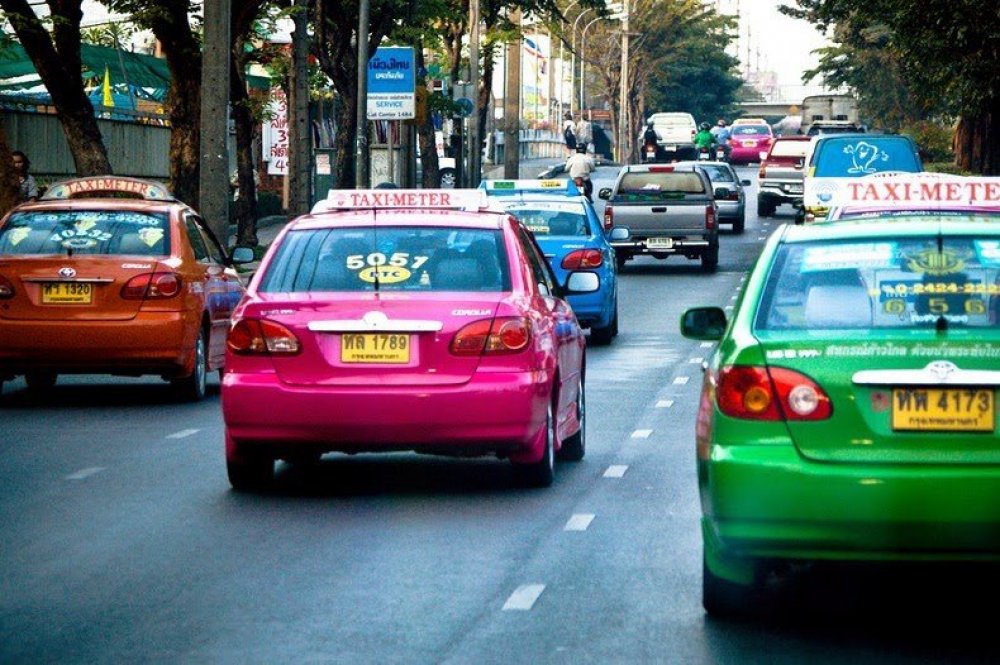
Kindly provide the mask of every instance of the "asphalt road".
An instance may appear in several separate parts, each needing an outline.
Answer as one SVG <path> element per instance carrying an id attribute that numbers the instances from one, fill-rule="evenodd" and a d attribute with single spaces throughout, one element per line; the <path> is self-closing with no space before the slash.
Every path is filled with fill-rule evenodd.
<path id="1" fill-rule="evenodd" d="M 996 662 L 995 623 L 994 596 L 981 613 L 971 605 L 980 590 L 967 579 L 956 591 L 948 578 L 922 568 L 899 579 L 882 571 L 835 571 L 797 594 L 774 593 L 778 609 L 746 621 L 710 621 L 701 611 L 699 517 L 693 435 L 703 358 L 713 349 L 678 336 L 677 321 L 684 308 L 698 304 L 729 305 L 768 231 L 783 220 L 762 224 L 755 218 L 752 194 L 746 234 L 723 234 L 719 272 L 704 275 L 695 261 L 640 259 L 627 266 L 620 285 L 622 333 L 611 347 L 588 349 L 588 453 L 584 462 L 560 464 L 554 487 L 534 491 L 517 486 L 508 463 L 492 460 L 454 460 L 405 454 L 382 456 L 329 455 L 314 469 L 279 465 L 276 489 L 265 496 L 232 493 L 225 478 L 217 384 L 204 403 L 171 404 L 167 386 L 155 379 L 64 378 L 48 398 L 32 400 L 18 381 L 4 386 L 0 425 L 0 662 L 439 663 L 848 663 Z"/>

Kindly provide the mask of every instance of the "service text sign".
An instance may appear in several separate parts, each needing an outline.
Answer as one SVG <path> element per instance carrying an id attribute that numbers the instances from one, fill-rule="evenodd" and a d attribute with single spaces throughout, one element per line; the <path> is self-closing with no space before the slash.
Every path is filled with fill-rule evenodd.
<path id="1" fill-rule="evenodd" d="M 372 120 L 392 120 L 411 119 L 415 117 L 415 64 L 414 49 L 410 47 L 380 47 L 370 59 L 368 65 L 367 83 L 368 87 L 367 108 L 367 119 Z"/>

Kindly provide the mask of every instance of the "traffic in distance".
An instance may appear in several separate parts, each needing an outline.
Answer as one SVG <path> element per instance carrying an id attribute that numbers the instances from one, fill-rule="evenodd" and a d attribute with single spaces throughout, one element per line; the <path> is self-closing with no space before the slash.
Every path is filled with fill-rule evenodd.
<path id="1" fill-rule="evenodd" d="M 276 462 L 312 466 L 326 453 L 417 452 L 464 458 L 488 456 L 509 460 L 519 483 L 559 493 L 557 461 L 580 463 L 587 452 L 588 351 L 636 331 L 620 313 L 622 283 L 666 259 L 698 260 L 704 281 L 715 277 L 723 247 L 745 231 L 748 205 L 764 218 L 790 203 L 795 214 L 766 237 L 729 309 L 710 303 L 685 310 L 677 334 L 709 345 L 696 417 L 675 439 L 689 442 L 701 502 L 702 604 L 713 616 L 750 613 L 767 603 L 769 578 L 789 574 L 789 563 L 1000 561 L 1000 438 L 995 412 L 1000 370 L 1000 180 L 925 173 L 914 140 L 900 135 L 833 133 L 806 138 L 764 137 L 752 120 L 732 126 L 737 142 L 725 156 L 681 161 L 672 155 L 618 168 L 598 194 L 601 211 L 568 179 L 487 181 L 477 190 L 332 191 L 306 215 L 291 221 L 279 232 L 249 279 L 236 271 L 254 258 L 247 248 L 226 252 L 194 210 L 173 199 L 161 185 L 123 178 L 69 181 L 53 187 L 43 200 L 18 206 L 0 222 L 0 383 L 22 377 L 35 399 L 50 397 L 61 374 L 157 375 L 169 381 L 180 399 L 203 399 L 209 372 L 220 370 L 222 438 L 217 443 L 233 489 L 260 493 L 274 486 Z M 757 182 L 729 164 L 745 160 L 760 163 Z M 668 298 L 674 276 L 663 275 L 657 289 Z"/>

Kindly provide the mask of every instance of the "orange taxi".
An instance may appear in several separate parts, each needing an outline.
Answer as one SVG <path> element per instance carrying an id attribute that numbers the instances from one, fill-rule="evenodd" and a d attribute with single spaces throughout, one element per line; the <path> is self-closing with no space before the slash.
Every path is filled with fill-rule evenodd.
<path id="1" fill-rule="evenodd" d="M 196 211 L 172 197 L 162 184 L 132 178 L 104 176 L 69 180 L 53 185 L 40 200 L 19 205 L 0 221 L 0 384 L 22 374 L 30 390 L 43 391 L 52 387 L 60 374 L 162 375 L 182 399 L 196 400 L 204 397 L 207 373 L 223 367 L 226 336 L 233 310 L 245 291 L 228 255 Z"/>

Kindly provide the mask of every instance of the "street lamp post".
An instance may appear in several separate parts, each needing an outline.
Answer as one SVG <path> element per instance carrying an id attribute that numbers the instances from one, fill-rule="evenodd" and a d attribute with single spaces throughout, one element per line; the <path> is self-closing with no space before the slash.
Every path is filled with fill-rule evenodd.
<path id="1" fill-rule="evenodd" d="M 576 30 L 581 18 L 594 9 L 592 7 L 584 10 L 578 15 L 573 24 L 572 38 L 571 77 L 571 112 L 575 114 L 574 104 L 576 97 L 576 83 L 575 79 L 576 63 Z"/>
<path id="2" fill-rule="evenodd" d="M 586 35 L 588 28 L 602 18 L 598 17 L 586 24 L 582 32 L 581 49 L 580 84 L 579 107 L 581 113 L 583 113 L 585 106 L 585 88 L 586 84 L 585 73 Z"/>

